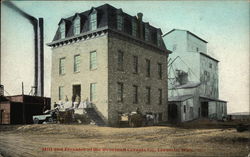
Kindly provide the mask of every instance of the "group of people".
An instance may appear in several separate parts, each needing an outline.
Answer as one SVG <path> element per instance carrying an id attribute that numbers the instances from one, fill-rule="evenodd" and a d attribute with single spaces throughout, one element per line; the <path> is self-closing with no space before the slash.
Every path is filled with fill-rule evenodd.
<path id="1" fill-rule="evenodd" d="M 91 103 L 88 99 L 87 97 L 84 101 L 81 101 L 80 97 L 81 96 L 77 95 L 74 97 L 76 98 L 72 97 L 72 101 L 69 101 L 68 97 L 66 95 L 64 103 L 63 101 L 59 101 L 59 103 L 54 102 L 54 109 L 63 110 L 72 109 L 76 109 L 87 108 L 91 107 Z"/>

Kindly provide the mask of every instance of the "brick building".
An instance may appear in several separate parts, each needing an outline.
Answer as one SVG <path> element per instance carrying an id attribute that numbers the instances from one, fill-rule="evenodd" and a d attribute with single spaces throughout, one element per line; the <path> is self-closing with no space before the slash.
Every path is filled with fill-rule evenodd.
<path id="1" fill-rule="evenodd" d="M 148 23 L 142 20 L 144 14 L 138 13 L 137 17 L 128 15 L 121 9 L 117 9 L 112 6 L 106 4 L 81 13 L 77 13 L 69 18 L 64 18 L 60 20 L 58 29 L 52 42 L 47 44 L 52 48 L 52 75 L 51 96 L 52 102 L 64 102 L 66 98 L 73 102 L 78 95 L 82 101 L 88 99 L 93 103 L 95 108 L 107 124 L 112 125 L 116 125 L 118 118 L 118 113 L 123 113 L 135 111 L 138 107 L 143 114 L 150 112 L 156 115 L 158 121 L 167 121 L 167 59 L 170 52 L 166 48 L 161 36 L 162 34 L 161 29 L 153 27 Z"/>
<path id="2" fill-rule="evenodd" d="M 42 115 L 45 110 L 49 110 L 50 108 L 50 98 L 35 96 L 25 95 L 5 96 L 1 95 L 0 98 L 0 124 L 32 124 L 33 122 L 32 116 L 37 115 Z"/>

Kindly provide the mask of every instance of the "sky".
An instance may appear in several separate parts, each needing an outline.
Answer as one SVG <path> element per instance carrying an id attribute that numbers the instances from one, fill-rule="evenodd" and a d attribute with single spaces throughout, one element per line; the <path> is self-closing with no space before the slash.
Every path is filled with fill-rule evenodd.
<path id="1" fill-rule="evenodd" d="M 202 38 L 208 42 L 208 54 L 219 60 L 219 91 L 220 99 L 228 101 L 228 113 L 237 112 L 249 112 L 249 71 L 250 73 L 249 64 L 249 18 L 249 14 L 250 2 L 241 0 L 243 1 L 104 1 L 13 1 L 14 4 L 27 13 L 37 18 L 44 17 L 44 42 L 47 43 L 51 42 L 54 36 L 61 18 L 65 18 L 73 15 L 77 12 L 82 12 L 101 5 L 107 3 L 117 8 L 122 8 L 123 11 L 131 15 L 136 16 L 138 12 L 143 12 L 143 21 L 162 29 L 163 35 L 174 28 L 188 30 Z M 1 5 L 1 83 L 5 88 L 5 95 L 12 95 L 21 94 L 21 82 L 24 82 L 24 90 L 25 94 L 29 94 L 31 87 L 34 83 L 34 79 L 33 28 L 29 21 L 24 18 L 5 5 Z M 51 63 L 51 48 L 45 45 L 44 54 L 45 52 L 45 96 L 50 97 Z"/>

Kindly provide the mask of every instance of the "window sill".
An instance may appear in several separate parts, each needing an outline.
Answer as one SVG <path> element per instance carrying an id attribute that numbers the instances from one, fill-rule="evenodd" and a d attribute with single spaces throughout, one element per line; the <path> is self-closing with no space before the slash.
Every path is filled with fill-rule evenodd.
<path id="1" fill-rule="evenodd" d="M 92 68 L 94 69 L 90 69 L 90 71 L 94 71 L 98 69 L 96 68 Z"/>
<path id="2" fill-rule="evenodd" d="M 77 74 L 81 72 L 79 71 L 77 71 L 72 73 Z"/>

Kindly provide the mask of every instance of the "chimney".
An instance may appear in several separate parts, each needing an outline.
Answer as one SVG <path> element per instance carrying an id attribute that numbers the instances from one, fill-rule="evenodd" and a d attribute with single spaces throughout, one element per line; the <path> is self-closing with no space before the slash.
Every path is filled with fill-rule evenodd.
<path id="1" fill-rule="evenodd" d="M 139 25 L 139 32 L 138 30 L 139 34 L 139 36 L 142 40 L 143 38 L 143 31 L 144 33 L 143 28 L 143 23 L 142 19 L 143 15 L 142 13 L 137 13 L 137 17 Z"/>
<path id="2" fill-rule="evenodd" d="M 38 21 L 38 49 L 39 55 L 37 56 L 38 58 L 38 75 L 37 82 L 38 80 L 37 85 L 37 95 L 40 96 L 44 96 L 44 37 L 43 18 L 39 18 Z"/>

